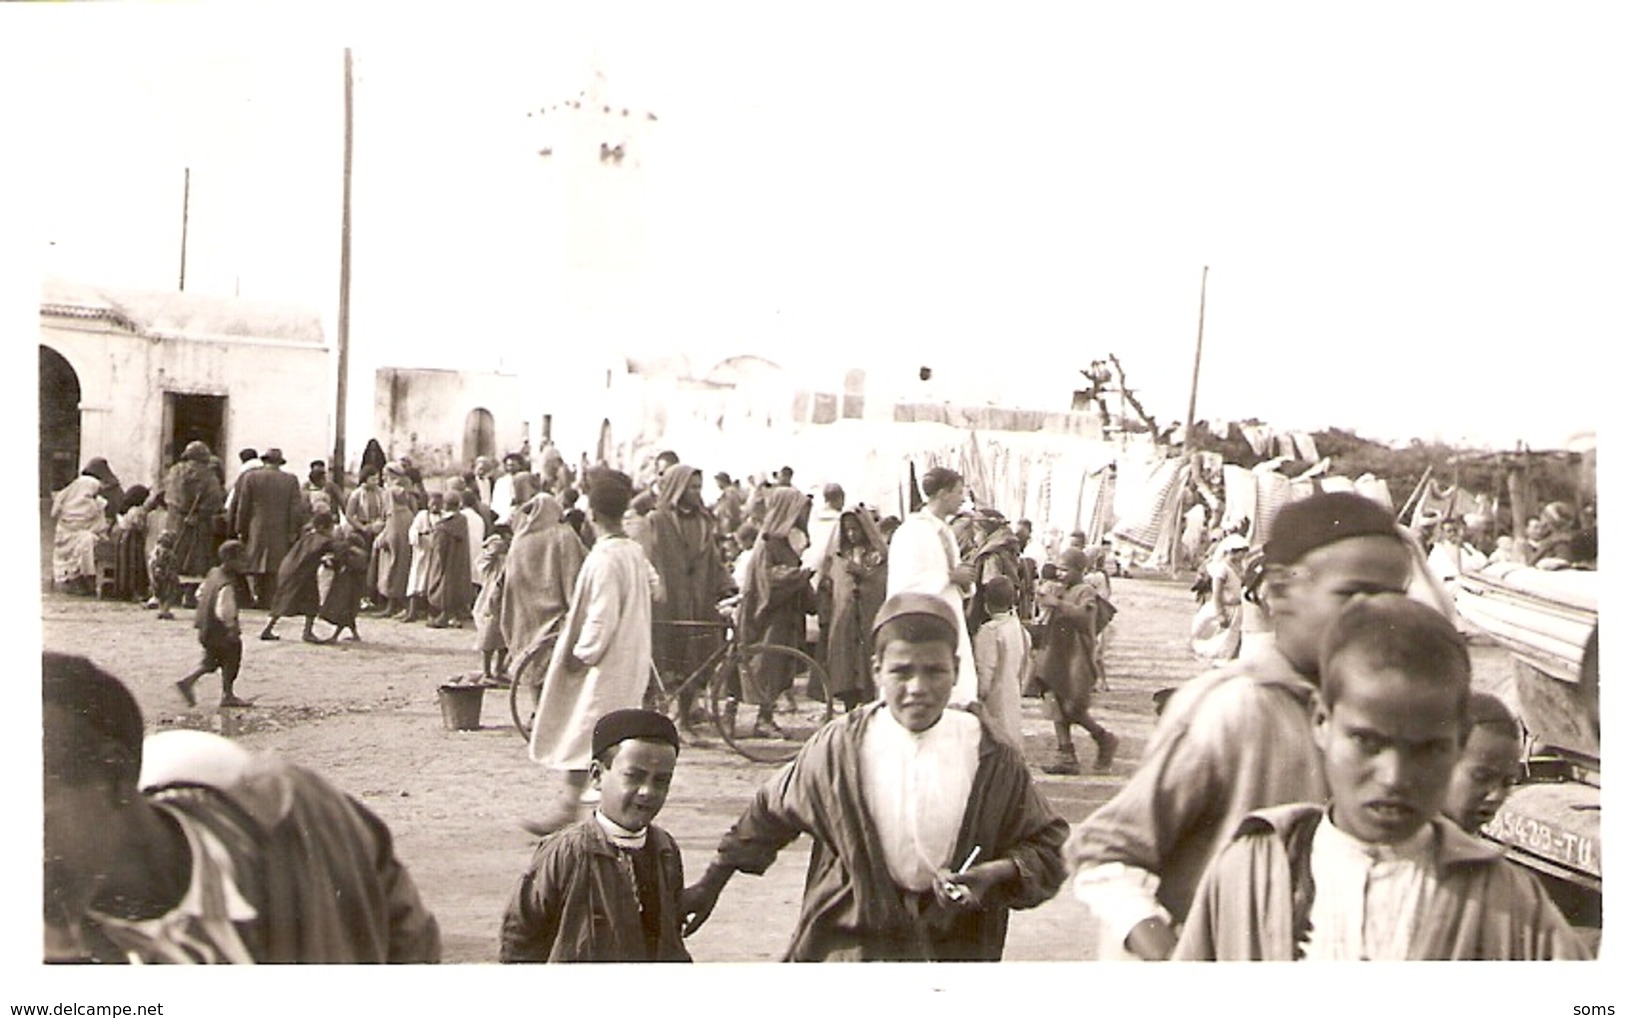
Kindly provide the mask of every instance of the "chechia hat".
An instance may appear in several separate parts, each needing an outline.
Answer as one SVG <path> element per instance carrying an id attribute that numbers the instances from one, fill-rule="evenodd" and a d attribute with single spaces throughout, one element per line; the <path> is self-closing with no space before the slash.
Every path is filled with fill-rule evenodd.
<path id="1" fill-rule="evenodd" d="M 621 742 L 631 739 L 644 739 L 666 742 L 680 752 L 680 741 L 675 724 L 664 714 L 640 708 L 628 708 L 612 711 L 602 716 L 594 725 L 591 744 L 592 758 L 597 759 L 607 750 Z"/>
<path id="2" fill-rule="evenodd" d="M 914 615 L 935 618 L 944 622 L 956 632 L 959 626 L 958 617 L 949 604 L 940 597 L 918 592 L 900 592 L 887 598 L 876 614 L 872 629 L 876 633 L 887 623 L 901 617 Z"/>
<path id="3" fill-rule="evenodd" d="M 1349 492 L 1319 494 L 1284 506 L 1274 520 L 1264 550 L 1265 562 L 1275 565 L 1288 565 L 1296 562 L 1309 552 L 1337 541 L 1360 536 L 1386 536 L 1398 539 L 1397 523 L 1392 512 L 1374 501 Z"/>

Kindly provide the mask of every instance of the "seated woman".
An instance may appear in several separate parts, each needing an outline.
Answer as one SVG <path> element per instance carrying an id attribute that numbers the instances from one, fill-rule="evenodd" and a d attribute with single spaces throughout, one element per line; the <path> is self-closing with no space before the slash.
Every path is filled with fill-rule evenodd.
<path id="1" fill-rule="evenodd" d="M 98 545 L 102 545 L 100 557 L 111 560 L 109 502 L 122 496 L 118 480 L 103 457 L 90 459 L 78 478 L 53 495 L 52 516 L 55 526 L 53 560 L 53 580 L 56 587 L 72 593 L 93 594 L 97 570 Z"/>
<path id="2" fill-rule="evenodd" d="M 111 557 L 114 568 L 114 596 L 120 599 L 132 599 L 144 600 L 148 595 L 147 548 L 148 523 L 145 503 L 150 493 L 145 485 L 135 485 L 124 494 L 118 516 L 112 526 Z"/>

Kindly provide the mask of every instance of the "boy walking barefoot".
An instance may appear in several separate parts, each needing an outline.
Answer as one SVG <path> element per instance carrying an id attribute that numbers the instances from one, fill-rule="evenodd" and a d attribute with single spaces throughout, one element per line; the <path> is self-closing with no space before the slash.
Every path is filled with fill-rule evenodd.
<path id="1" fill-rule="evenodd" d="M 541 840 L 508 906 L 502 922 L 501 962 L 640 961 L 691 961 L 680 932 L 679 896 L 684 886 L 680 851 L 668 832 L 652 824 L 666 800 L 679 751 L 675 724 L 662 714 L 633 707 L 605 714 L 594 726 L 589 780 L 602 797 L 593 815 Z"/>
<path id="2" fill-rule="evenodd" d="M 242 644 L 237 601 L 238 580 L 247 566 L 246 545 L 233 538 L 222 543 L 219 550 L 220 564 L 209 571 L 198 590 L 194 624 L 203 650 L 203 657 L 198 667 L 174 685 L 188 706 L 196 706 L 195 685 L 201 676 L 220 670 L 222 684 L 221 707 L 247 707 L 249 703 L 234 696 L 234 684 L 239 671 L 242 655 Z"/>
<path id="3" fill-rule="evenodd" d="M 1315 715 L 1315 736 L 1323 751 L 1330 804 L 1302 803 L 1264 809 L 1248 817 L 1203 877 L 1173 957 L 1217 960 L 1515 960 L 1587 958 L 1587 952 L 1532 874 L 1509 863 L 1493 847 L 1469 837 L 1441 811 L 1469 726 L 1470 665 L 1465 643 L 1445 616 L 1401 594 L 1383 594 L 1352 600 L 1327 633 L 1319 665 L 1324 697 Z"/>
<path id="4" fill-rule="evenodd" d="M 1057 760 L 1043 768 L 1046 773 L 1058 775 L 1078 775 L 1081 770 L 1071 732 L 1073 724 L 1084 728 L 1097 745 L 1094 770 L 1109 773 L 1120 739 L 1097 722 L 1090 713 L 1091 698 L 1098 681 L 1101 660 L 1095 649 L 1101 627 L 1101 599 L 1095 587 L 1083 580 L 1089 557 L 1078 549 L 1066 549 L 1058 562 L 1058 579 L 1064 590 L 1040 594 L 1038 604 L 1053 613 L 1046 644 L 1036 670 L 1037 684 L 1042 687 L 1052 720 L 1057 746 Z"/>

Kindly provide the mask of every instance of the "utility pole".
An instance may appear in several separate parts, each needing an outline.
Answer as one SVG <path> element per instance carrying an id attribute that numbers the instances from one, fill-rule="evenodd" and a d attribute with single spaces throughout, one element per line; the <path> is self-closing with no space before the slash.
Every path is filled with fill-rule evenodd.
<path id="1" fill-rule="evenodd" d="M 1187 471 L 1187 481 L 1180 491 L 1180 496 L 1177 501 L 1178 517 L 1175 522 L 1176 536 L 1171 553 L 1171 568 L 1176 575 L 1180 567 L 1184 518 L 1187 502 L 1186 496 L 1192 483 L 1192 472 L 1197 469 L 1195 453 L 1195 413 L 1205 319 L 1205 293 L 1208 267 L 1204 265 L 1200 294 L 1198 331 L 1191 386 L 1185 424 L 1186 429 L 1184 457 Z"/>
<path id="2" fill-rule="evenodd" d="M 1188 459 L 1194 451 L 1195 435 L 1194 431 L 1197 393 L 1203 341 L 1203 330 L 1205 319 L 1205 292 L 1208 267 L 1204 265 L 1202 278 L 1197 341 L 1186 420 L 1186 450 Z"/>
<path id="3" fill-rule="evenodd" d="M 183 196 L 183 216 L 180 255 L 179 290 L 184 291 L 186 271 L 186 261 L 189 215 L 189 166 L 184 171 Z"/>
<path id="4" fill-rule="evenodd" d="M 340 287 L 337 327 L 337 374 L 334 440 L 332 474 L 342 485 L 345 472 L 345 449 L 347 386 L 349 365 L 349 304 L 351 249 L 351 188 L 353 141 L 353 73 L 351 48 L 344 49 L 344 125 Z"/>

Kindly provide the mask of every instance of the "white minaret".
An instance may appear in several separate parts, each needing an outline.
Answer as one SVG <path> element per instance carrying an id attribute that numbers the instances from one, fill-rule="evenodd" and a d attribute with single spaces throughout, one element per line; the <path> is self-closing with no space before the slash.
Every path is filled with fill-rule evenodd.
<path id="1" fill-rule="evenodd" d="M 605 387 L 627 351 L 643 345 L 657 316 L 649 280 L 649 170 L 657 116 L 613 88 L 602 54 L 596 54 L 584 88 L 526 111 L 541 198 L 532 251 L 536 252 L 536 321 L 524 330 L 537 337 L 521 370 L 534 381 L 533 444 L 538 440 L 543 414 L 551 418 L 553 438 L 567 455 L 594 445 L 602 419 L 617 416 Z"/>

